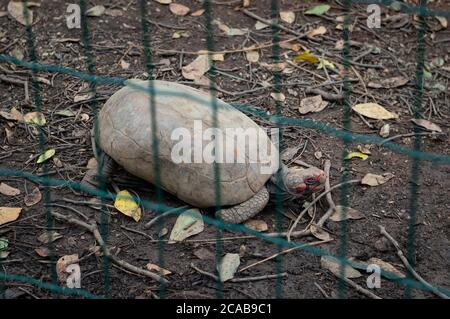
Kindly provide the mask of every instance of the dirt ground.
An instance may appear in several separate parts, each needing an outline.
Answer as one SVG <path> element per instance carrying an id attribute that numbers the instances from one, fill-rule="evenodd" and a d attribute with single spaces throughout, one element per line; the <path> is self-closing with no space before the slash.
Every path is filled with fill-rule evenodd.
<path id="1" fill-rule="evenodd" d="M 411 15 L 389 18 L 400 13 L 383 6 L 381 29 L 368 29 L 366 5 L 354 5 L 351 10 L 352 28 L 349 40 L 356 41 L 350 49 L 352 89 L 350 104 L 375 102 L 398 114 L 398 119 L 386 121 L 363 119 L 354 112 L 351 116 L 351 131 L 376 136 L 384 123 L 390 123 L 390 137 L 414 132 L 413 116 L 418 22 Z M 358 158 L 350 160 L 348 173 L 351 179 L 361 178 L 367 173 L 391 173 L 396 176 L 385 184 L 375 187 L 351 185 L 347 203 L 365 215 L 363 219 L 349 221 L 347 225 L 347 256 L 363 261 L 376 257 L 392 264 L 403 273 L 408 273 L 392 246 L 379 234 L 378 225 L 383 225 L 407 253 L 412 180 L 412 159 L 377 145 L 370 145 L 370 157 L 364 161 Z M 259 62 L 248 62 L 242 48 L 271 43 L 271 28 L 255 31 L 256 20 L 241 11 L 240 1 L 217 1 L 213 6 L 213 17 L 233 28 L 247 28 L 251 31 L 242 36 L 227 36 L 214 25 L 215 51 L 227 50 L 223 61 L 216 61 L 219 97 L 228 102 L 248 104 L 260 110 L 276 113 L 271 88 L 261 88 L 264 81 L 273 83 L 273 73 L 266 65 L 273 63 L 271 47 L 261 48 Z M 43 131 L 49 148 L 57 150 L 54 158 L 48 161 L 50 177 L 67 181 L 80 181 L 86 171 L 88 160 L 93 157 L 89 135 L 94 115 L 90 101 L 74 102 L 74 97 L 87 87 L 82 80 L 60 72 L 41 72 L 40 95 L 46 122 Z M 450 289 L 450 219 L 449 214 L 450 166 L 421 160 L 418 187 L 414 267 L 421 276 L 432 284 Z M 119 10 L 119 16 L 88 17 L 89 36 L 96 75 L 146 79 L 138 1 L 116 0 L 104 6 Z M 47 282 L 51 281 L 50 270 L 51 260 L 36 253 L 35 249 L 45 246 L 37 239 L 46 229 L 44 198 L 32 207 L 24 205 L 24 196 L 38 186 L 43 195 L 43 186 L 20 177 L 8 175 L 0 177 L 0 181 L 20 190 L 17 196 L 0 195 L 0 207 L 22 207 L 18 221 L 0 225 L 0 237 L 8 239 L 8 257 L 1 260 L 1 270 L 10 275 L 25 275 Z M 196 55 L 188 53 L 206 49 L 205 16 L 175 16 L 167 6 L 148 0 L 155 78 L 200 87 L 182 76 L 181 67 L 192 62 Z M 214 281 L 191 268 L 191 262 L 210 273 L 215 270 L 216 228 L 207 224 L 205 230 L 186 242 L 164 246 L 164 267 L 172 272 L 166 290 L 166 298 L 216 298 L 216 287 Z M 444 134 L 422 134 L 422 151 L 450 155 L 449 130 L 450 28 L 446 28 L 436 19 L 430 19 L 426 41 L 426 63 L 441 57 L 443 64 L 430 71 L 432 78 L 427 79 L 422 108 L 423 117 L 440 126 Z M 87 60 L 83 45 L 81 29 L 68 29 L 66 25 L 66 5 L 58 1 L 42 1 L 40 7 L 33 7 L 34 19 L 33 30 L 37 61 L 44 64 L 63 66 L 87 73 Z M 310 38 L 306 37 L 283 44 L 280 61 L 292 60 L 297 54 L 298 44 L 336 64 L 342 64 L 342 52 L 335 44 L 343 36 L 336 20 L 345 11 L 338 1 L 329 1 L 331 9 L 323 16 L 304 15 L 305 9 L 321 3 L 316 1 L 287 1 L 279 1 L 280 10 L 295 12 L 296 18 L 293 23 L 280 22 L 284 26 L 299 33 L 325 26 L 327 33 Z M 321 267 L 320 256 L 299 250 L 283 255 L 281 269 L 288 274 L 281 279 L 282 298 L 313 298 L 338 297 L 338 280 L 331 272 Z M 158 240 L 150 241 L 148 235 L 158 239 L 158 226 L 147 230 L 143 226 L 157 215 L 146 209 L 139 224 L 110 207 L 108 246 L 118 257 L 138 267 L 160 262 Z M 300 100 L 308 96 L 304 89 L 327 82 L 327 75 L 314 64 L 300 61 L 288 64 L 281 73 L 282 92 L 287 99 L 281 103 L 282 115 L 294 118 L 309 118 L 343 129 L 343 102 L 333 100 L 320 112 L 303 115 L 298 112 Z M 56 258 L 77 253 L 81 258 L 82 289 L 104 297 L 103 258 L 91 252 L 96 242 L 90 231 L 57 219 L 54 228 L 63 237 L 53 242 Z M 326 159 L 332 160 L 331 185 L 340 183 L 344 169 L 342 140 L 313 129 L 291 126 L 283 130 L 283 148 L 300 147 L 287 161 L 291 161 L 301 154 L 301 160 L 322 168 Z M 35 163 L 40 152 L 38 136 L 34 129 L 20 122 L 0 117 L 0 169 L 12 169 L 42 176 L 42 164 Z M 30 70 L 0 61 L 0 76 L 29 82 L 31 100 L 26 102 L 24 86 L 0 79 L 0 111 L 9 112 L 13 106 L 24 115 L 35 110 Z M 110 264 L 110 296 L 114 298 L 155 298 L 160 290 L 157 282 Z M 53 211 L 77 217 L 73 209 L 99 221 L 99 211 L 87 205 L 68 201 L 87 201 L 93 198 L 66 187 L 49 187 Z M 0 15 L 0 54 L 24 54 L 24 60 L 31 60 L 25 28 L 10 17 Z M 245 247 L 241 267 L 275 254 L 279 247 L 259 239 L 223 240 L 223 252 L 237 253 Z M 274 298 L 276 294 L 276 279 L 265 279 L 260 281 L 223 284 L 223 298 Z M 10 298 L 53 298 L 56 294 L 27 283 L 3 281 Z M 339 254 L 342 224 L 328 220 L 323 227 L 334 240 L 318 247 L 324 251 Z M 381 288 L 372 291 L 382 298 L 403 298 L 406 287 L 382 278 Z M 405 85 L 388 89 L 369 87 L 370 81 L 403 75 L 410 80 Z M 242 277 L 275 274 L 276 262 L 271 260 L 238 274 Z M 302 209 L 302 202 L 286 203 L 282 229 L 287 230 Z M 252 1 L 248 10 L 263 18 L 270 19 L 270 0 Z M 99 106 L 120 86 L 99 84 L 95 99 Z M 269 232 L 275 232 L 275 207 L 270 205 L 257 217 L 267 223 Z M 414 148 L 414 136 L 400 136 L 392 141 L 409 148 Z M 136 189 L 142 199 L 155 200 L 153 186 Z M 164 204 L 176 207 L 184 204 L 169 194 L 164 194 Z M 202 8 L 199 1 L 177 0 L 195 12 Z M 347 285 L 345 298 L 368 298 Z M 435 298 L 434 294 L 414 289 L 411 295 L 416 298 Z M 433 8 L 450 11 L 448 1 L 433 1 Z M 316 220 L 328 209 L 325 200 L 317 205 Z M 338 91 L 342 90 L 342 75 L 331 73 Z M 363 276 L 352 280 L 366 288 L 367 275 L 363 270 Z M 164 226 L 170 231 L 177 218 L 171 215 Z M 309 216 L 302 219 L 297 228 L 301 230 L 311 222 Z M 282 41 L 296 36 L 282 30 L 279 35 Z M 223 237 L 244 236 L 244 233 L 224 231 Z M 380 49 L 378 54 L 365 53 L 370 44 Z M 312 236 L 295 239 L 302 243 L 318 241 Z M 252 116 L 263 128 L 275 125 Z M 119 187 L 127 174 L 122 171 L 116 181 Z M 7 10 L 7 0 L 0 0 L 0 12 Z M 71 110 L 74 116 L 57 115 L 60 110 Z M 339 205 L 340 193 L 335 190 L 332 198 Z M 359 143 L 350 144 L 349 151 L 357 151 Z M 333 87 L 329 85 L 320 88 L 334 94 Z M 442 91 L 431 88 L 435 83 L 444 86 Z M 199 249 L 203 249 L 202 260 L 197 257 Z M 101 1 L 89 1 L 90 8 Z M 144 232 L 147 237 L 129 230 Z"/>

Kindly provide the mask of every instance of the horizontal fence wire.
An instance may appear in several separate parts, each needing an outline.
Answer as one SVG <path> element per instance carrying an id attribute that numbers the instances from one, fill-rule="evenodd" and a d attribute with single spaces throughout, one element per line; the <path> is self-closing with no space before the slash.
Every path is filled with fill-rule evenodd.
<path id="1" fill-rule="evenodd" d="M 450 17 L 450 12 L 429 10 L 426 0 L 420 0 L 420 5 L 416 6 L 397 1 L 381 0 L 343 0 L 345 15 L 343 33 L 344 46 L 343 55 L 345 74 L 343 83 L 344 99 L 343 118 L 344 130 L 337 129 L 327 124 L 306 119 L 291 118 L 282 116 L 280 103 L 276 101 L 276 115 L 270 115 L 249 105 L 237 103 L 231 104 L 237 109 L 248 114 L 262 118 L 279 128 L 289 125 L 314 129 L 339 138 L 345 142 L 341 160 L 345 169 L 341 179 L 345 184 L 349 179 L 350 162 L 343 160 L 347 155 L 347 146 L 354 142 L 359 142 L 378 145 L 392 151 L 412 158 L 408 235 L 408 258 L 412 263 L 415 252 L 415 226 L 419 188 L 418 183 L 421 161 L 428 161 L 443 164 L 450 164 L 450 156 L 421 151 L 421 134 L 415 134 L 414 148 L 410 149 L 376 136 L 351 133 L 351 107 L 350 103 L 351 87 L 348 77 L 350 47 L 349 42 L 350 10 L 353 4 L 377 4 L 387 6 L 396 6 L 399 11 L 419 15 L 419 28 L 417 33 L 416 72 L 414 115 L 420 117 L 422 110 L 423 83 L 425 60 L 425 38 L 427 30 L 427 17 L 439 16 Z M 150 95 L 149 109 L 151 114 L 152 153 L 155 164 L 153 168 L 156 178 L 155 184 L 157 196 L 157 201 L 141 200 L 141 205 L 158 213 L 164 213 L 173 208 L 164 204 L 161 187 L 160 170 L 155 99 L 157 95 L 166 95 L 185 97 L 213 109 L 213 126 L 217 127 L 217 103 L 215 82 L 210 81 L 210 98 L 193 97 L 181 92 L 166 91 L 153 86 L 153 72 L 151 40 L 152 31 L 147 18 L 147 1 L 139 0 L 139 9 L 146 70 L 150 80 L 142 84 L 122 78 L 96 75 L 86 15 L 86 0 L 80 0 L 82 36 L 84 52 L 87 62 L 87 72 L 60 66 L 39 64 L 36 54 L 32 25 L 26 25 L 26 37 L 31 61 L 20 60 L 7 54 L 0 54 L 0 62 L 7 62 L 32 70 L 33 100 L 37 112 L 41 112 L 42 107 L 39 82 L 36 77 L 39 72 L 57 72 L 72 76 L 90 83 L 90 88 L 95 94 L 97 85 L 102 84 L 127 85 Z M 76 182 L 50 178 L 47 163 L 43 163 L 43 177 L 16 170 L 0 169 L 0 176 L 14 176 L 24 178 L 43 185 L 48 233 L 54 226 L 54 217 L 49 204 L 51 200 L 50 186 L 60 186 L 75 189 L 101 198 L 101 210 L 100 233 L 106 243 L 109 229 L 105 204 L 107 200 L 114 200 L 116 196 L 107 192 L 102 173 L 103 162 L 99 161 L 98 170 L 100 181 L 100 188 L 94 189 Z M 279 252 L 283 248 L 292 248 L 302 246 L 300 249 L 319 256 L 328 256 L 336 258 L 341 264 L 341 276 L 343 277 L 345 266 L 354 263 L 347 258 L 347 221 L 342 222 L 338 256 L 333 255 L 316 247 L 297 243 L 255 231 L 243 225 L 229 224 L 214 218 L 203 216 L 204 222 L 216 228 L 216 264 L 223 254 L 222 239 L 222 229 L 249 234 L 277 246 Z M 110 262 L 105 252 L 103 256 L 104 296 L 98 296 L 82 289 L 69 289 L 58 285 L 53 244 L 50 240 L 48 246 L 51 258 L 51 283 L 44 282 L 28 276 L 12 275 L 0 271 L 0 280 L 24 282 L 54 293 L 89 298 L 111 298 L 111 287 L 109 271 Z M 205 11 L 206 43 L 209 56 L 214 52 L 214 34 L 212 28 L 213 7 L 211 0 L 204 0 L 203 5 Z M 410 277 L 405 278 L 382 270 L 393 281 L 406 287 L 405 297 L 411 297 L 411 288 L 432 291 L 432 289 Z M 280 27 L 274 22 L 272 26 L 272 58 L 275 63 L 281 61 L 279 42 Z M 99 109 L 95 99 L 88 102 L 95 115 L 94 124 L 95 153 L 100 154 L 98 139 L 100 133 L 96 115 Z M 220 167 L 214 163 L 216 209 L 221 209 Z M 279 192 L 276 196 L 276 231 L 281 233 L 281 219 L 284 205 Z M 159 240 L 158 251 L 159 264 L 164 268 L 164 253 L 167 240 Z M 279 1 L 271 0 L 271 19 L 276 22 L 279 15 Z M 46 148 L 47 140 L 42 128 L 39 132 L 39 148 L 42 153 Z M 274 71 L 274 92 L 281 92 L 281 74 Z M 348 186 L 344 186 L 341 191 L 340 202 L 347 206 L 349 190 Z M 277 277 L 275 297 L 283 298 L 281 278 Z M 216 298 L 223 298 L 223 283 L 217 281 Z M 277 257 L 275 265 L 276 274 L 281 273 L 281 257 Z M 339 282 L 339 296 L 344 297 L 344 282 L 341 278 Z M 442 287 L 433 287 L 444 294 L 450 296 L 450 290 Z M 160 284 L 160 297 L 165 298 L 165 284 Z M 172 212 L 177 215 L 189 212 L 185 208 Z M 29 14 L 27 6 L 23 6 L 25 17 Z M 160 231 L 164 226 L 163 218 L 159 225 Z M 214 75 L 214 64 L 210 71 Z M 279 137 L 281 142 L 282 134 L 280 129 Z"/>

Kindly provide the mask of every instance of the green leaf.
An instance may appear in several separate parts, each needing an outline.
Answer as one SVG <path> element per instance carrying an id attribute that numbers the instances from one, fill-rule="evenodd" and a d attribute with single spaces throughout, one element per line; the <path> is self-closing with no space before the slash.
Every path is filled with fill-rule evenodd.
<path id="1" fill-rule="evenodd" d="M 183 213 L 178 217 L 170 235 L 169 244 L 182 241 L 187 238 L 194 235 L 198 234 L 204 230 L 204 224 L 202 216 L 198 209 L 190 209 Z"/>
<path id="2" fill-rule="evenodd" d="M 8 247 L 8 239 L 4 238 L 0 238 L 0 251 L 6 250 Z"/>
<path id="3" fill-rule="evenodd" d="M 53 149 L 49 149 L 39 156 L 37 162 L 38 164 L 42 163 L 46 161 L 55 155 L 55 150 Z"/>
<path id="4" fill-rule="evenodd" d="M 325 13 L 330 9 L 330 5 L 329 5 L 323 4 L 325 5 L 319 5 L 311 8 L 304 12 L 306 13 L 303 14 L 312 15 L 321 15 Z"/>
<path id="5" fill-rule="evenodd" d="M 64 109 L 66 110 L 61 110 L 56 112 L 55 114 L 67 117 L 75 116 L 75 112 L 73 112 L 73 111 L 69 109 Z"/>
<path id="6" fill-rule="evenodd" d="M 432 79 L 432 73 L 427 70 L 424 69 L 423 72 L 423 77 L 426 79 Z"/>
<path id="7" fill-rule="evenodd" d="M 239 254 L 227 253 L 223 258 L 220 263 L 218 267 L 219 279 L 220 277 L 221 282 L 224 282 L 228 280 L 233 278 L 240 264 L 240 259 Z"/>

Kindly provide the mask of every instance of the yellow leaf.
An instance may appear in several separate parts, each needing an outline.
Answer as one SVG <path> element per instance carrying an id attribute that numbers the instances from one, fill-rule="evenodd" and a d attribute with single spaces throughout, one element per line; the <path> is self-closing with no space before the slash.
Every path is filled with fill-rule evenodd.
<path id="1" fill-rule="evenodd" d="M 374 103 L 365 103 L 361 104 L 353 105 L 352 109 L 356 112 L 366 117 L 379 120 L 385 120 L 398 118 L 398 115 L 387 110 L 385 108 L 378 104 Z"/>
<path id="2" fill-rule="evenodd" d="M 26 114 L 25 114 L 23 118 L 26 123 L 30 124 L 34 124 L 40 126 L 42 126 L 46 124 L 45 115 L 40 112 L 31 112 Z"/>
<path id="3" fill-rule="evenodd" d="M 363 159 L 361 160 L 366 160 L 369 156 L 366 154 L 364 154 L 360 152 L 352 152 L 348 154 L 345 158 L 347 160 L 349 160 L 356 157 Z"/>
<path id="4" fill-rule="evenodd" d="M 323 66 L 333 69 L 335 68 L 334 64 L 331 62 L 325 59 L 320 59 L 320 61 L 317 67 L 317 69 L 319 69 L 323 68 Z"/>
<path id="5" fill-rule="evenodd" d="M 39 164 L 44 162 L 49 159 L 55 155 L 55 150 L 53 149 L 49 149 L 39 156 L 37 162 Z"/>
<path id="6" fill-rule="evenodd" d="M 132 217 L 137 223 L 140 219 L 141 217 L 141 209 L 137 203 L 136 203 L 131 195 L 127 190 L 123 190 L 118 193 L 114 204 L 115 208 L 122 213 L 127 216 L 128 216 Z"/>
<path id="7" fill-rule="evenodd" d="M 22 208 L 10 207 L 0 207 L 0 225 L 2 225 L 6 223 L 11 222 L 15 220 L 19 217 L 20 211 L 21 213 Z"/>
<path id="8" fill-rule="evenodd" d="M 319 63 L 320 61 L 320 59 L 312 54 L 311 54 L 309 50 L 305 50 L 300 54 L 294 57 L 294 61 L 304 61 L 314 63 Z"/>

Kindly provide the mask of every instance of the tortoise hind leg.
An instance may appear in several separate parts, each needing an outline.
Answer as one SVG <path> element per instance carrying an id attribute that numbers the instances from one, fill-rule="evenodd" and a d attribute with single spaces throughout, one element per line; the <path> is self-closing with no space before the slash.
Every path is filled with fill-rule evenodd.
<path id="1" fill-rule="evenodd" d="M 115 162 L 110 156 L 103 152 L 102 152 L 99 158 L 98 164 L 100 168 L 100 173 L 97 168 L 94 168 L 87 171 L 81 182 L 81 184 L 85 186 L 90 187 L 98 188 L 101 183 L 101 177 L 104 183 L 108 183 L 110 180 L 117 164 Z"/>
<path id="2" fill-rule="evenodd" d="M 257 214 L 264 209 L 267 204 L 269 200 L 269 193 L 265 185 L 261 190 L 252 197 L 246 201 L 240 204 L 226 209 L 222 209 L 216 212 L 216 217 L 228 223 L 232 223 L 237 224 L 241 223 L 249 219 Z"/>

